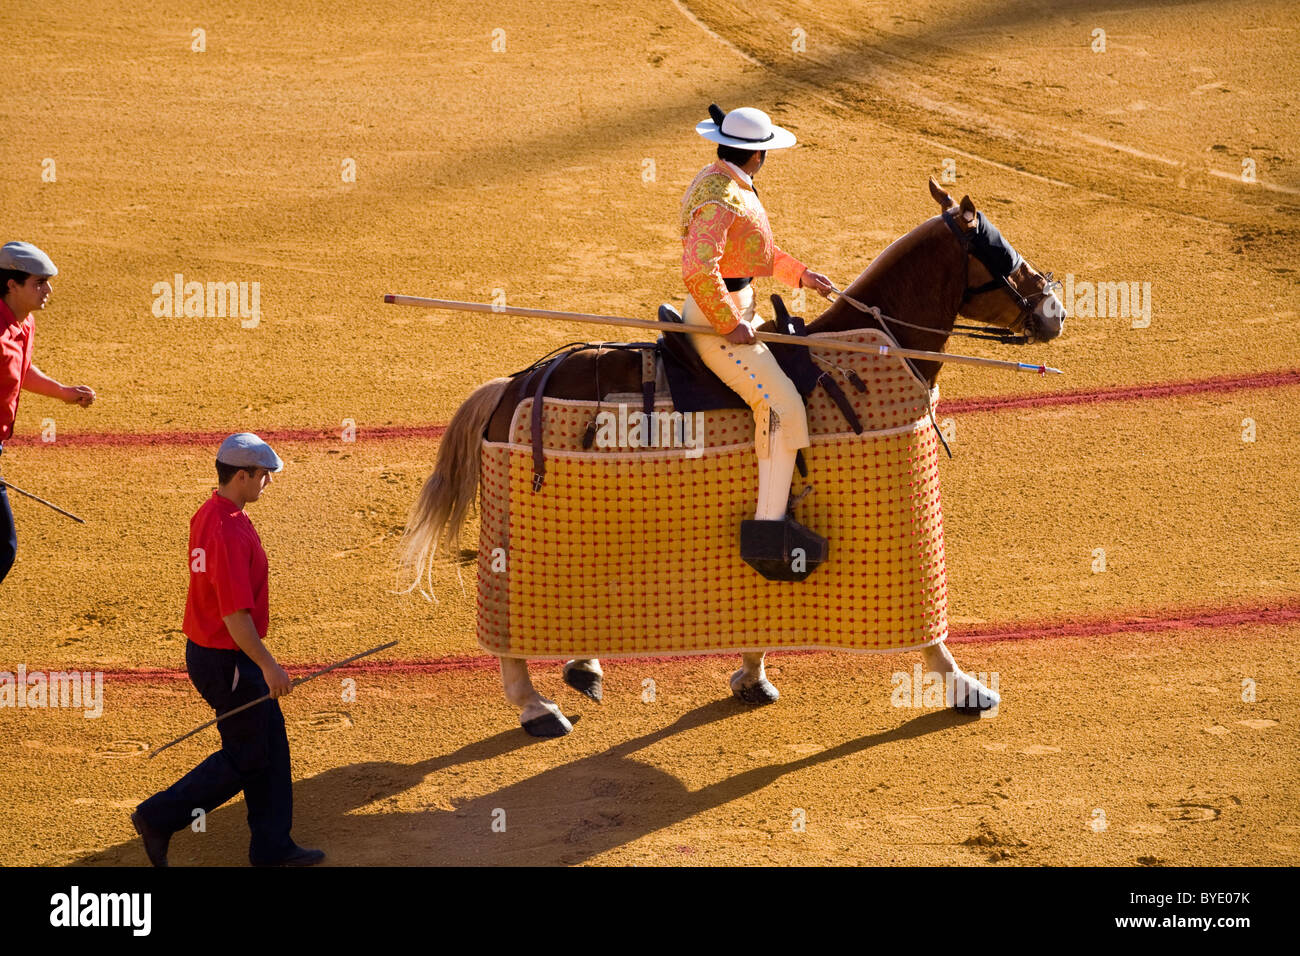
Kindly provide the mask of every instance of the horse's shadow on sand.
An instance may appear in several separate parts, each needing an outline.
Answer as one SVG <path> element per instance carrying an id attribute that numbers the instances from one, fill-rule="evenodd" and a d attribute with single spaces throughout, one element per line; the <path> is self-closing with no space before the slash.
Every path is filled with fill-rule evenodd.
<path id="1" fill-rule="evenodd" d="M 799 759 L 757 767 L 693 791 L 663 769 L 630 758 L 632 754 L 669 737 L 743 713 L 748 708 L 729 698 L 698 706 L 668 726 L 614 746 L 605 751 L 556 766 L 480 797 L 417 811 L 383 811 L 386 803 L 396 804 L 397 795 L 420 785 L 429 774 L 494 759 L 540 744 L 515 727 L 443 755 L 412 764 L 376 761 L 335 768 L 294 783 L 295 840 L 325 849 L 335 865 L 574 865 L 760 790 L 785 775 L 866 751 L 874 747 L 941 731 L 976 720 L 948 710 L 924 713 L 889 731 L 868 734 Z M 240 865 L 245 863 L 248 833 L 242 804 L 217 809 L 207 817 L 207 832 L 200 835 L 181 830 L 172 840 L 170 857 L 173 864 Z M 142 846 L 138 838 L 77 859 L 73 865 L 146 864 Z"/>

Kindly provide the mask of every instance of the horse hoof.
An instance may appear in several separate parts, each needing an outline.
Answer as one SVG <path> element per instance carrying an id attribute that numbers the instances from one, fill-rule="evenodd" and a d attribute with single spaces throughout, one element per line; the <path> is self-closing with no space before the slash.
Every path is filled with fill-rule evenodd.
<path id="1" fill-rule="evenodd" d="M 566 664 L 563 673 L 564 683 L 596 702 L 601 703 L 603 699 L 603 675 L 586 669 L 574 668 Z"/>
<path id="2" fill-rule="evenodd" d="M 765 678 L 749 686 L 744 686 L 740 683 L 744 673 L 741 669 L 731 679 L 731 686 L 734 696 L 746 703 L 759 705 L 773 703 L 779 698 L 779 693 L 773 684 Z"/>
<path id="3" fill-rule="evenodd" d="M 779 697 L 779 692 L 772 683 L 765 679 L 756 684 L 732 691 L 738 698 L 747 703 L 761 705 L 775 702 Z"/>
<path id="4" fill-rule="evenodd" d="M 998 692 L 987 687 L 979 681 L 964 674 L 955 681 L 954 710 L 963 715 L 972 716 L 993 715 L 1000 704 L 1000 696 Z"/>
<path id="5" fill-rule="evenodd" d="M 565 736 L 572 731 L 572 723 L 562 715 L 547 713 L 520 723 L 523 728 L 530 736 L 541 738 L 553 738 Z"/>

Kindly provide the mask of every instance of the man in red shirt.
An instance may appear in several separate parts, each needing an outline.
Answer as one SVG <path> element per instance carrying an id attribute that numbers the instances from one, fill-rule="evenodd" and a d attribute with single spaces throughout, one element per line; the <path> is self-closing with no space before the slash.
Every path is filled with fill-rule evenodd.
<path id="1" fill-rule="evenodd" d="M 41 372 L 32 362 L 35 322 L 32 312 L 44 309 L 51 293 L 50 279 L 58 273 L 50 258 L 33 245 L 23 242 L 9 242 L 0 248 L 0 455 L 5 442 L 12 434 L 21 390 L 26 390 L 84 407 L 95 400 L 95 392 L 87 386 L 65 386 Z M 17 544 L 15 525 L 6 490 L 0 478 L 0 583 L 14 564 Z"/>
<path id="2" fill-rule="evenodd" d="M 189 545 L 190 579 L 182 630 L 187 634 L 186 663 L 192 683 L 219 715 L 269 693 L 275 699 L 292 692 L 291 680 L 263 643 L 269 627 L 268 560 L 257 533 L 243 508 L 258 497 L 284 465 L 268 444 L 249 432 L 228 436 L 216 455 L 219 486 L 191 518 Z M 206 814 L 243 791 L 251 834 L 249 860 L 255 866 L 312 865 L 325 859 L 323 851 L 300 848 L 291 840 L 292 788 L 289 748 L 283 717 L 277 701 L 272 698 L 217 723 L 223 746 L 177 783 L 141 803 L 130 819 L 143 839 L 149 860 L 156 866 L 167 866 L 166 853 L 171 835 L 189 825 L 200 809 Z"/>

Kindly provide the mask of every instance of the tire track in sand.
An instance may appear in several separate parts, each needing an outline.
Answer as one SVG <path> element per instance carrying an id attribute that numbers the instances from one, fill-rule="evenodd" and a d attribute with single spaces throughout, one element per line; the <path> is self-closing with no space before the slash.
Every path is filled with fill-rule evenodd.
<path id="1" fill-rule="evenodd" d="M 950 120 L 971 123 L 982 128 L 985 134 L 1007 141 L 1023 141 L 1027 134 L 1023 129 L 993 127 L 988 116 L 977 115 L 957 106 L 949 99 L 936 99 L 934 93 L 951 97 L 955 87 L 934 78 L 930 80 L 940 89 L 931 91 L 907 77 L 879 72 L 869 82 L 886 94 L 917 109 L 946 116 Z M 748 63 L 803 90 L 811 97 L 837 110 L 852 114 L 861 110 L 848 102 L 829 95 L 816 83 L 789 75 L 777 67 L 760 60 L 711 27 L 679 0 L 669 0 L 682 16 L 711 39 Z M 1052 186 L 1086 192 L 1113 202 L 1131 202 L 1126 198 L 1083 183 L 1062 180 L 960 149 L 953 144 L 927 137 L 920 130 L 893 125 L 878 117 L 878 121 L 931 147 Z M 1184 168 L 1184 162 L 1055 124 L 1045 124 L 1038 117 L 1029 125 L 1041 135 L 1044 127 L 1057 134 L 1104 150 L 1147 160 L 1178 169 Z M 1211 225 L 1231 227 L 1233 223 L 1194 214 L 1173 205 L 1156 205 L 1162 213 Z M 874 55 L 901 65 L 925 67 L 913 58 L 896 54 L 877 45 L 870 48 Z M 1300 189 L 1257 180 L 1253 183 L 1269 192 L 1300 196 Z M 1206 174 L 1235 183 L 1240 182 L 1240 175 L 1207 168 Z M 1006 103 L 996 104 L 1003 114 L 1016 113 L 1021 123 L 1031 116 L 1021 111 L 1009 110 Z M 995 101 L 981 97 L 986 108 Z M 1041 145 L 1046 147 L 1054 145 L 1044 141 Z M 975 93 L 967 88 L 966 95 Z"/>

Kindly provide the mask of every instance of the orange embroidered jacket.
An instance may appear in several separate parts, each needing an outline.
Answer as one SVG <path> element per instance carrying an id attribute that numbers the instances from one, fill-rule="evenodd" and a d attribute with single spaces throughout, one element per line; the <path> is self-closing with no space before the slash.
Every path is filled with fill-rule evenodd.
<path id="1" fill-rule="evenodd" d="M 701 170 L 687 189 L 680 208 L 683 248 L 683 278 L 688 291 L 717 332 L 727 334 L 739 324 L 740 315 L 723 282 L 724 277 L 773 276 L 795 289 L 807 267 L 775 245 L 766 213 L 753 188 L 738 178 L 728 165 L 719 160 Z"/>

